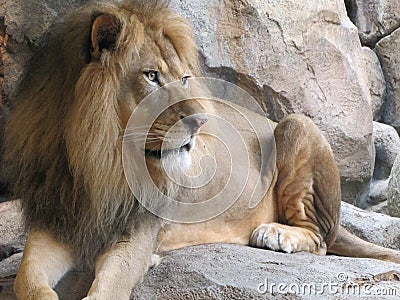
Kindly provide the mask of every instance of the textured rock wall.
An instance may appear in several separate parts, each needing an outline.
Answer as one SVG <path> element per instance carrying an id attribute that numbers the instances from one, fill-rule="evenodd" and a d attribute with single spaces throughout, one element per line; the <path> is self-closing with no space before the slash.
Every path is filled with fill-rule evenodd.
<path id="1" fill-rule="evenodd" d="M 363 44 L 373 47 L 379 39 L 392 33 L 400 24 L 400 14 L 398 13 L 400 9 L 400 2 L 397 0 L 345 0 L 349 15 L 353 22 L 356 24 L 359 29 L 360 38 Z"/>
<path id="2" fill-rule="evenodd" d="M 399 77 L 400 71 L 399 67 L 400 41 L 399 43 L 400 33 L 399 29 L 400 25 L 400 1 L 396 0 L 345 0 L 349 16 L 359 29 L 359 33 L 362 44 L 368 46 L 373 49 L 377 54 L 381 63 L 387 84 L 387 93 L 385 96 L 385 100 L 384 108 L 382 112 L 382 118 L 384 122 L 393 126 L 400 132 L 400 96 Z"/>
<path id="3" fill-rule="evenodd" d="M 0 15 L 1 19 L 0 28 L 0 35 L 4 32 L 7 38 L 7 44 L 3 52 L 2 61 L 4 65 L 5 78 L 3 91 L 6 97 L 12 93 L 20 76 L 24 66 L 31 55 L 33 50 L 39 45 L 41 36 L 44 34 L 54 20 L 59 18 L 74 6 L 89 2 L 89 0 L 47 0 L 43 1 L 21 0 L 0 0 Z"/>
<path id="4" fill-rule="evenodd" d="M 389 214 L 396 217 L 400 217 L 400 155 L 398 155 L 393 167 L 392 170 L 389 181 L 388 194 L 388 210 Z"/>
<path id="5" fill-rule="evenodd" d="M 400 29 L 397 29 L 391 34 L 381 39 L 377 44 L 375 49 L 381 62 L 387 85 L 386 103 L 383 112 L 383 120 L 394 127 L 400 132 Z"/>
<path id="6" fill-rule="evenodd" d="M 369 90 L 371 97 L 371 105 L 373 114 L 373 118 L 376 122 L 378 120 L 381 121 L 382 119 L 382 111 L 384 106 L 386 91 L 386 83 L 380 62 L 375 52 L 371 49 L 367 47 L 362 47 L 365 61 L 365 69 L 367 73 Z"/>

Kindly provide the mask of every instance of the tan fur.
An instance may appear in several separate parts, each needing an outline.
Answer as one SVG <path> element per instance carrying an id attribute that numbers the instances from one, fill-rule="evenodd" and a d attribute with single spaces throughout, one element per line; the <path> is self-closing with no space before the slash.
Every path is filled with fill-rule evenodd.
<path id="1" fill-rule="evenodd" d="M 42 47 L 34 57 L 16 94 L 17 105 L 6 129 L 5 161 L 13 178 L 15 196 L 23 199 L 23 208 L 29 236 L 15 286 L 18 299 L 58 299 L 52 287 L 71 268 L 91 269 L 95 274 L 95 279 L 86 299 L 126 299 L 134 285 L 138 283 L 155 260 L 152 254 L 195 244 L 218 242 L 235 243 L 289 252 L 306 251 L 322 255 L 331 249 L 338 254 L 343 253 L 343 235 L 348 248 L 361 243 L 342 232 L 335 244 L 338 227 L 340 200 L 339 174 L 329 145 L 317 128 L 307 117 L 296 115 L 286 118 L 277 125 L 256 113 L 248 112 L 254 126 L 265 133 L 258 137 L 248 127 L 247 120 L 226 105 L 190 100 L 172 106 L 155 121 L 146 142 L 146 150 L 158 151 L 166 137 L 166 133 L 180 118 L 194 114 L 214 113 L 223 117 L 240 131 L 249 150 L 250 166 L 249 179 L 238 201 L 224 213 L 210 220 L 194 224 L 165 223 L 145 210 L 133 196 L 125 179 L 122 164 L 122 136 L 132 111 L 145 96 L 170 82 L 182 80 L 186 74 L 199 75 L 197 52 L 191 26 L 156 1 L 126 1 L 122 4 L 100 4 L 79 9 L 53 27 Z M 229 165 L 222 150 L 214 140 L 200 135 L 195 146 L 189 153 L 192 160 L 188 173 L 193 175 L 201 169 L 200 160 L 203 154 L 215 156 L 220 166 L 209 189 L 193 197 L 192 192 L 175 186 L 161 169 L 157 158 L 148 156 L 146 162 L 153 181 L 171 195 L 194 202 L 211 197 L 227 179 Z M 273 146 L 276 139 L 276 169 L 261 171 L 257 153 L 258 143 Z M 265 179 L 272 179 L 272 183 L 260 204 L 254 209 L 249 209 L 249 200 L 260 176 Z M 172 136 L 167 146 L 173 149 L 178 138 L 189 133 L 188 126 L 181 124 L 171 132 Z M 148 70 L 157 70 L 160 78 L 156 85 L 150 84 L 145 77 Z M 141 201 L 158 202 L 143 187 Z M 387 251 L 383 259 L 398 261 L 398 253 Z M 377 247 L 369 257 L 382 258 Z M 265 128 L 269 126 L 276 129 L 273 137 Z"/>

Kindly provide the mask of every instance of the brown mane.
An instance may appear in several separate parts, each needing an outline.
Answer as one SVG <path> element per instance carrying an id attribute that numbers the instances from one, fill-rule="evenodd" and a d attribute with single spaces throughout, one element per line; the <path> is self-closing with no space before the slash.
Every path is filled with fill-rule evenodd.
<path id="1" fill-rule="evenodd" d="M 142 47 L 144 30 L 150 30 L 171 42 L 181 61 L 187 62 L 194 74 L 198 74 L 197 51 L 191 28 L 184 19 L 172 13 L 162 2 L 144 1 L 125 1 L 123 6 L 107 3 L 88 6 L 67 16 L 50 29 L 41 47 L 33 57 L 15 95 L 16 108 L 7 125 L 5 143 L 5 156 L 13 185 L 14 196 L 22 199 L 26 225 L 29 230 L 40 229 L 49 230 L 60 240 L 72 246 L 77 260 L 93 266 L 93 260 L 102 249 L 115 242 L 118 236 L 124 235 L 144 212 L 130 192 L 123 173 L 121 151 L 123 125 L 120 120 L 118 93 L 120 80 L 129 72 L 132 65 L 139 59 L 138 50 Z M 90 31 L 93 20 L 101 14 L 112 14 L 118 19 L 120 30 L 114 49 L 103 53 L 99 61 L 91 58 Z"/>

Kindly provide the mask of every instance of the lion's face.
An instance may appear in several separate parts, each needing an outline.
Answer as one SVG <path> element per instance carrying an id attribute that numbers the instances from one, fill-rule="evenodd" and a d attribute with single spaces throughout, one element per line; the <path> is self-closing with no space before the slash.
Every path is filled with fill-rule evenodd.
<path id="1" fill-rule="evenodd" d="M 192 68 L 187 59 L 183 58 L 173 39 L 157 31 L 144 30 L 140 49 L 134 54 L 135 60 L 126 76 L 122 81 L 119 94 L 120 112 L 123 126 L 127 126 L 128 120 L 135 108 L 149 95 L 162 88 L 168 95 L 167 99 L 161 99 L 160 108 L 156 107 L 150 108 L 157 110 L 158 117 L 150 122 L 151 127 L 146 136 L 143 150 L 147 160 L 156 164 L 160 159 L 177 160 L 179 167 L 189 166 L 190 162 L 190 152 L 195 146 L 196 138 L 201 128 L 208 120 L 206 105 L 204 105 L 204 100 L 200 101 L 193 97 L 193 86 L 191 86 Z M 129 128 L 129 133 L 141 143 L 144 132 L 142 128 Z M 173 101 L 176 97 L 187 100 L 176 103 Z M 171 105 L 166 104 L 165 101 L 171 101 Z"/>

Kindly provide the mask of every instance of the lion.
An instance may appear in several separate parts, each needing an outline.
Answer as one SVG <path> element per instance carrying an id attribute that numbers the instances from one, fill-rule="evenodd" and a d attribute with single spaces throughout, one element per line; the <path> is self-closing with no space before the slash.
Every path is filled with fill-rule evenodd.
<path id="1" fill-rule="evenodd" d="M 260 133 L 271 127 L 274 134 L 257 137 L 245 128 L 246 119 L 234 113 L 235 107 L 193 97 L 172 105 L 157 116 L 141 143 L 131 134 L 125 134 L 132 113 L 144 98 L 172 82 L 179 82 L 176 91 L 188 95 L 202 86 L 191 87 L 191 79 L 201 76 L 193 30 L 186 20 L 170 11 L 167 6 L 157 1 L 132 1 L 100 3 L 79 8 L 52 26 L 28 67 L 15 95 L 15 107 L 6 127 L 4 157 L 12 180 L 14 196 L 21 198 L 28 236 L 23 257 L 15 282 L 14 290 L 18 299 L 59 299 L 54 287 L 66 272 L 72 269 L 91 270 L 95 277 L 85 299 L 128 299 L 132 289 L 141 280 L 160 253 L 186 246 L 207 243 L 233 243 L 291 253 L 302 251 L 323 255 L 327 252 L 340 255 L 375 258 L 400 263 L 399 252 L 370 244 L 350 234 L 339 225 L 340 195 L 340 178 L 329 143 L 310 119 L 301 115 L 290 115 L 276 124 L 260 114 L 247 111 Z M 151 179 L 157 187 L 172 197 L 180 196 L 191 203 L 214 195 L 226 179 L 228 167 L 220 146 L 214 139 L 201 134 L 205 129 L 218 127 L 211 119 L 213 115 L 222 116 L 237 127 L 249 152 L 249 174 L 244 191 L 233 205 L 217 216 L 193 223 L 167 220 L 150 212 L 144 206 L 155 203 L 155 209 L 175 211 L 162 203 L 140 172 L 123 172 L 123 136 L 132 137 L 132 144 L 144 144 L 144 149 L 139 147 Z M 167 175 L 182 170 L 193 176 L 201 167 L 206 174 L 211 167 L 200 163 L 205 154 L 213 156 L 220 168 L 210 187 L 195 197 L 189 192 L 176 187 Z M 254 155 L 261 144 L 275 146 L 273 170 L 260 167 L 259 156 Z M 260 203 L 253 209 L 248 204 L 259 177 L 268 185 Z M 127 175 L 134 180 L 134 188 L 129 187 Z M 241 178 L 235 177 L 235 183 L 240 183 Z"/>

